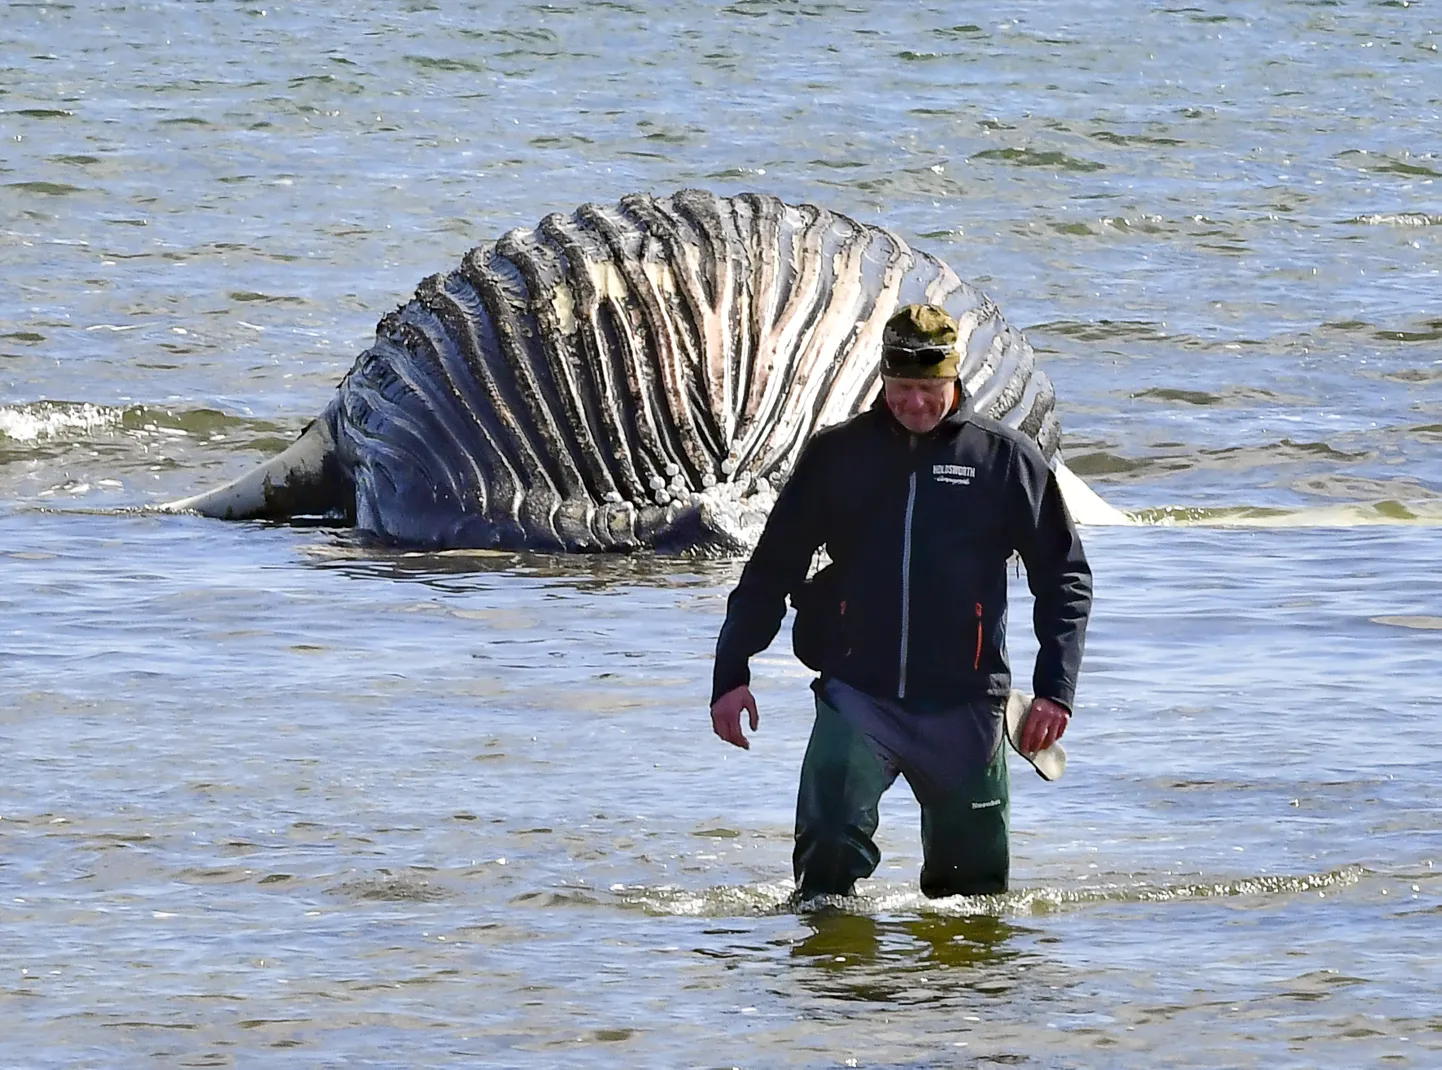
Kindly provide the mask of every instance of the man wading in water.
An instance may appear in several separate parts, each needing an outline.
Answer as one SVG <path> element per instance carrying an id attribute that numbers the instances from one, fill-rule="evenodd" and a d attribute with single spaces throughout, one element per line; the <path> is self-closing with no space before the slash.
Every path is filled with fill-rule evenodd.
<path id="1" fill-rule="evenodd" d="M 1018 742 L 1023 755 L 1044 750 L 1064 734 L 1070 715 L 1091 601 L 1091 575 L 1079 537 L 1043 455 L 1027 436 L 980 416 L 962 414 L 956 322 L 936 305 L 911 305 L 887 322 L 882 347 L 883 395 L 872 408 L 841 425 L 821 431 L 806 445 L 729 602 L 716 650 L 711 715 L 716 735 L 737 747 L 750 748 L 740 721 L 744 709 L 754 732 L 759 723 L 747 659 L 770 645 L 785 614 L 787 593 L 800 591 L 814 554 L 823 544 L 833 562 L 814 611 L 823 633 L 817 645 L 816 716 L 800 777 L 793 862 L 800 897 L 851 893 L 855 881 L 873 873 L 881 857 L 874 842 L 879 798 L 901 773 L 921 803 L 922 892 L 929 897 L 1002 892 L 1007 888 L 1009 799 L 1003 716 L 1011 682 L 1005 647 L 1006 564 L 1013 551 L 1020 553 L 1035 600 L 1034 627 L 1039 644 L 1032 702 Z"/>

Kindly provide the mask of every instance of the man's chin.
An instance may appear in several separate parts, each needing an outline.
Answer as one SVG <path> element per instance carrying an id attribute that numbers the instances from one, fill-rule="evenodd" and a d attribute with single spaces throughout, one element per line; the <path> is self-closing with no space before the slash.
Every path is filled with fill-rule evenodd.
<path id="1" fill-rule="evenodd" d="M 899 418 L 899 422 L 909 431 L 914 434 L 924 434 L 928 433 L 934 429 L 940 421 L 938 420 L 918 420 Z"/>

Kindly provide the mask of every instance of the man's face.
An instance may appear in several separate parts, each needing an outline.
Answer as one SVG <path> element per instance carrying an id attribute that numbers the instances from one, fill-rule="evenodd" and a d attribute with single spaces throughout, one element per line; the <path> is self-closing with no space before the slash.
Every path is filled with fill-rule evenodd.
<path id="1" fill-rule="evenodd" d="M 883 377 L 884 396 L 887 405 L 896 420 L 913 433 L 924 434 L 934 429 L 952 407 L 956 386 L 955 379 L 907 379 Z"/>

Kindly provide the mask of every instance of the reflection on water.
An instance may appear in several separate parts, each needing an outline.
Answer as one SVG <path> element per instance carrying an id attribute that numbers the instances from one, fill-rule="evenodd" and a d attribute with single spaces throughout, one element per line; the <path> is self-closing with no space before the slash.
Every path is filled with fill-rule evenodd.
<path id="1" fill-rule="evenodd" d="M 322 568 L 359 578 L 412 581 L 450 590 L 472 589 L 520 579 L 541 581 L 542 586 L 569 587 L 582 593 L 638 587 L 676 588 L 681 587 L 709 588 L 733 582 L 742 562 L 734 557 L 707 558 L 654 553 L 618 554 L 566 554 L 497 550 L 409 551 L 377 544 L 355 531 L 329 529 L 327 542 L 308 545 L 302 549 L 306 560 Z"/>
<path id="2" fill-rule="evenodd" d="M 1015 969 L 1036 956 L 1008 944 L 1029 931 L 992 914 L 957 915 L 925 913 L 918 917 L 881 917 L 835 910 L 810 911 L 801 920 L 810 933 L 791 946 L 793 963 L 807 968 L 796 971 L 797 982 L 819 995 L 850 1001 L 886 1004 L 918 1004 L 946 1002 L 959 994 L 980 993 L 997 996 L 1010 990 Z"/>

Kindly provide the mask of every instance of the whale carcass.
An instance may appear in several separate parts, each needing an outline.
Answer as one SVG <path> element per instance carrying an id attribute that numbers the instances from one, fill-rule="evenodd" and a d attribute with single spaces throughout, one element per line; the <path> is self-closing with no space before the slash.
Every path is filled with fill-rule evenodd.
<path id="1" fill-rule="evenodd" d="M 961 324 L 965 405 L 1030 435 L 1053 464 L 1073 512 L 1081 521 L 1119 518 L 1061 465 L 1053 389 L 1021 332 L 1007 325 L 996 306 L 939 259 L 913 248 L 892 232 L 824 209 L 755 193 L 728 197 L 688 189 L 667 197 L 631 194 L 614 205 L 586 205 L 470 250 L 455 270 L 424 279 L 409 302 L 380 320 L 373 345 L 360 354 L 327 406 L 289 449 L 227 485 L 162 507 L 230 519 L 331 516 L 395 544 L 428 548 L 521 548 L 574 551 L 743 547 L 752 539 L 809 435 L 858 411 L 876 397 L 881 326 L 898 306 L 923 301 L 944 306 Z"/>

